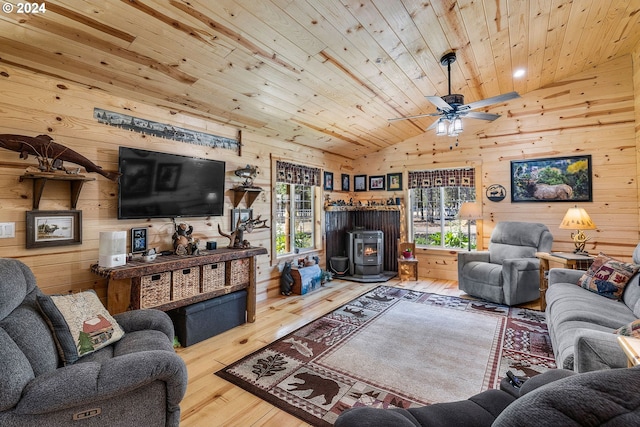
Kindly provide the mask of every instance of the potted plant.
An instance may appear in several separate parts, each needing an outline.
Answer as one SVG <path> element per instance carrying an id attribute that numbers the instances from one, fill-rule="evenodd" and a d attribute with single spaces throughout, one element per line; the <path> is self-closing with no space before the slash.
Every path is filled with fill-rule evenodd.
<path id="1" fill-rule="evenodd" d="M 411 248 L 406 248 L 402 253 L 402 254 L 405 259 L 409 259 L 413 258 L 413 254 L 412 253 Z"/>

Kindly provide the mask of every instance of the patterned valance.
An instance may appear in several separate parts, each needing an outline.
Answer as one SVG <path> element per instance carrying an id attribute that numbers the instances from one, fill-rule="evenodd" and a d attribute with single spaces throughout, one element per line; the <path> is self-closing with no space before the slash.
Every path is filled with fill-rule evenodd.
<path id="1" fill-rule="evenodd" d="M 409 189 L 418 188 L 447 187 L 475 187 L 475 168 L 465 168 L 463 169 L 446 169 L 422 171 L 408 171 Z"/>
<path id="2" fill-rule="evenodd" d="M 312 186 L 321 186 L 321 170 L 317 168 L 280 161 L 276 161 L 277 182 L 281 182 L 290 184 L 294 184 Z"/>

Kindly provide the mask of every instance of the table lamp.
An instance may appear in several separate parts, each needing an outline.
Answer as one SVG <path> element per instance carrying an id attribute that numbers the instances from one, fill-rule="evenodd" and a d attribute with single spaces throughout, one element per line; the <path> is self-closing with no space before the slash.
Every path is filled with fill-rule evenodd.
<path id="1" fill-rule="evenodd" d="M 470 230 L 471 220 L 482 219 L 482 208 L 480 204 L 473 202 L 465 202 L 460 207 L 458 215 L 459 219 L 467 220 L 468 230 L 468 251 L 472 250 L 471 249 L 471 234 Z"/>
<path id="2" fill-rule="evenodd" d="M 559 227 L 561 229 L 574 229 L 578 231 L 575 233 L 571 233 L 571 238 L 573 239 L 575 247 L 574 253 L 579 254 L 587 254 L 584 249 L 585 248 L 585 244 L 590 238 L 584 234 L 583 230 L 589 230 L 596 229 L 596 226 L 591 219 L 585 209 L 574 206 L 573 208 L 569 208 L 562 221 Z"/>

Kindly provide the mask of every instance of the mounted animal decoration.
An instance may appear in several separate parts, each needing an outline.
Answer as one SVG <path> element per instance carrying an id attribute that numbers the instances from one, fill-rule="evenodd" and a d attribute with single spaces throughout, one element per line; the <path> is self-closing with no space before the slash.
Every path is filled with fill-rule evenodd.
<path id="1" fill-rule="evenodd" d="M 251 233 L 254 229 L 265 228 L 269 228 L 266 224 L 267 220 L 261 220 L 259 215 L 257 218 L 244 220 L 238 219 L 235 230 L 229 234 L 225 234 L 221 229 L 218 223 L 218 228 L 219 234 L 230 239 L 230 243 L 228 246 L 229 249 L 241 249 L 250 248 L 251 244 L 248 240 L 244 240 L 244 232 Z"/>
<path id="2" fill-rule="evenodd" d="M 27 159 L 29 154 L 34 155 L 37 159 L 39 164 L 38 169 L 43 172 L 52 172 L 59 170 L 77 174 L 79 170 L 73 171 L 67 171 L 63 165 L 63 161 L 67 161 L 81 166 L 85 168 L 87 172 L 94 172 L 99 174 L 112 181 L 116 181 L 120 174 L 117 172 L 106 171 L 79 153 L 69 148 L 57 143 L 48 135 L 40 135 L 36 137 L 30 137 L 22 135 L 4 134 L 0 134 L 0 148 L 2 148 L 20 153 L 20 158 Z"/>
<path id="3" fill-rule="evenodd" d="M 245 168 L 238 169 L 234 172 L 236 176 L 240 177 L 245 179 L 241 186 L 244 187 L 253 187 L 253 182 L 256 177 L 258 173 L 257 166 L 252 166 L 247 164 Z"/>

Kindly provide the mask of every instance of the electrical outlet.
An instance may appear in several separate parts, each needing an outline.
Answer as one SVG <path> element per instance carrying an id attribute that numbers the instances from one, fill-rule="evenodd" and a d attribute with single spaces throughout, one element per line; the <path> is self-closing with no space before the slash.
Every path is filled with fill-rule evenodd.
<path id="1" fill-rule="evenodd" d="M 15 237 L 15 223 L 13 222 L 3 222 L 5 223 L 0 223 L 0 238 L 11 238 Z"/>

